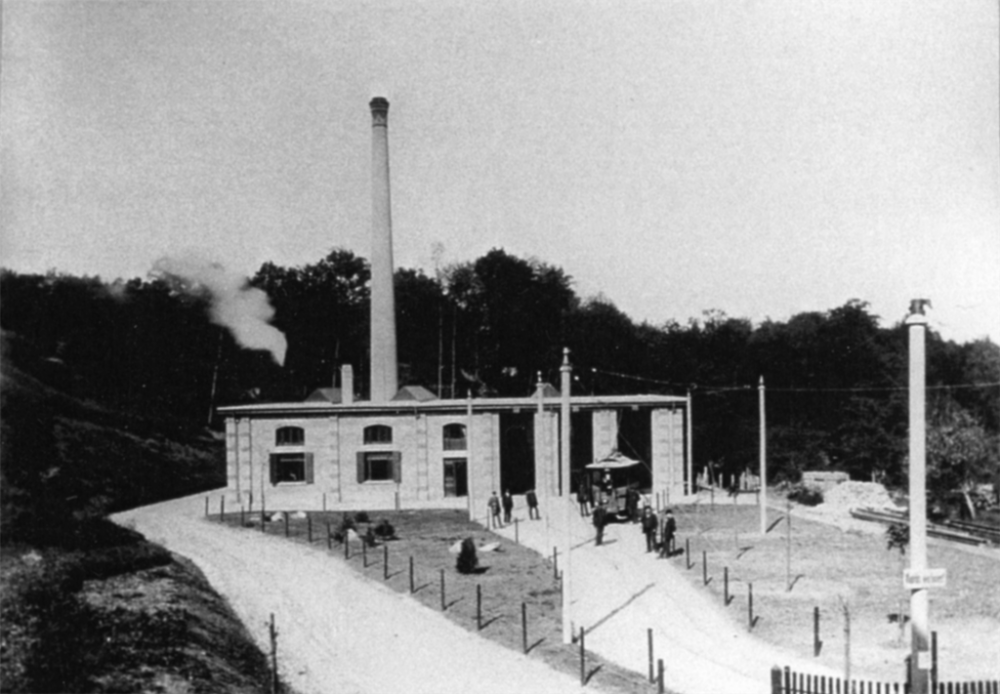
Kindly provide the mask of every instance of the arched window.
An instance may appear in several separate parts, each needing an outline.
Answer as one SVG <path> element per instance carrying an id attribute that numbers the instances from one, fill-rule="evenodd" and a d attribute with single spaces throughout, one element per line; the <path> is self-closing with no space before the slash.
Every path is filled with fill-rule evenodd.
<path id="1" fill-rule="evenodd" d="M 467 446 L 466 431 L 465 425 L 459 424 L 450 424 L 443 427 L 443 450 L 466 450 Z"/>
<path id="2" fill-rule="evenodd" d="M 304 445 L 304 431 L 302 427 L 287 426 L 278 428 L 276 432 L 276 446 L 282 446 Z"/>
<path id="3" fill-rule="evenodd" d="M 392 428 L 385 425 L 372 425 L 364 428 L 364 444 L 385 444 L 392 443 Z"/>

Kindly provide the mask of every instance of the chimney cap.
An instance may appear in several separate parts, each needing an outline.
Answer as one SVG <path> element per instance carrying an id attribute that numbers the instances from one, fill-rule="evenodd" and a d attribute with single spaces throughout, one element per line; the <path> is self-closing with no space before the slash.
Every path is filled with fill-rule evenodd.
<path id="1" fill-rule="evenodd" d="M 370 102 L 370 108 L 373 115 L 380 115 L 384 117 L 387 115 L 389 104 L 388 100 L 383 97 L 374 97 Z"/>

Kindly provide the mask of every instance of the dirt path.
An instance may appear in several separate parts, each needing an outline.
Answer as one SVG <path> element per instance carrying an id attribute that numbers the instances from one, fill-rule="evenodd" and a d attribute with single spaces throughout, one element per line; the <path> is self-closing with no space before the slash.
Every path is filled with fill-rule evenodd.
<path id="1" fill-rule="evenodd" d="M 376 694 L 399 691 L 419 693 L 518 692 L 545 694 L 582 691 L 577 681 L 525 656 L 470 634 L 419 603 L 362 578 L 323 551 L 203 521 L 203 496 L 167 502 L 118 514 L 113 519 L 141 531 L 147 538 L 193 560 L 217 590 L 227 598 L 262 650 L 268 651 L 267 620 L 275 613 L 279 635 L 279 670 L 283 678 L 301 693 Z"/>
<path id="2" fill-rule="evenodd" d="M 830 675 L 839 674 L 751 636 L 744 625 L 735 623 L 705 591 L 699 591 L 679 572 L 685 570 L 683 557 L 661 560 L 645 552 L 645 539 L 635 524 L 614 524 L 607 527 L 604 545 L 595 547 L 590 519 L 581 518 L 574 508 L 570 518 L 574 549 L 572 554 L 574 623 L 587 629 L 587 648 L 627 668 L 644 674 L 648 668 L 648 629 L 654 629 L 654 658 L 664 660 L 666 687 L 687 694 L 766 694 L 770 692 L 769 673 L 773 665 L 789 666 L 801 672 Z M 558 511 L 542 521 L 520 521 L 518 531 L 521 542 L 541 552 L 550 553 L 553 545 L 561 545 L 559 534 L 566 523 Z M 497 532 L 513 539 L 513 527 L 509 526 Z"/>

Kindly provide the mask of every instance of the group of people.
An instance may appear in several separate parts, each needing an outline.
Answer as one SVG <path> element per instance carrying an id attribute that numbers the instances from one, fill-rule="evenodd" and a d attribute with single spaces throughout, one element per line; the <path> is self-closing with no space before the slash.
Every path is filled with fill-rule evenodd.
<path id="1" fill-rule="evenodd" d="M 661 517 L 657 516 L 649 505 L 645 505 L 639 523 L 646 540 L 647 553 L 658 551 L 660 558 L 667 558 L 673 555 L 675 551 L 677 525 L 671 509 L 665 509 Z M 593 522 L 596 532 L 596 545 L 602 545 L 604 529 L 608 522 L 608 511 L 603 498 L 593 510 Z"/>
<path id="2" fill-rule="evenodd" d="M 676 523 L 672 512 L 668 507 L 659 518 L 648 504 L 644 506 L 640 517 L 638 510 L 640 495 L 633 487 L 626 492 L 626 513 L 628 521 L 639 523 L 646 540 L 647 553 L 658 551 L 660 558 L 670 557 L 675 553 Z M 591 516 L 596 532 L 596 545 L 601 545 L 603 541 L 604 527 L 610 522 L 607 504 L 613 489 L 611 485 L 610 476 L 606 474 L 599 487 L 599 497 L 596 505 L 591 509 L 592 504 L 589 485 L 582 481 L 578 492 L 578 499 L 582 515 Z M 513 498 L 509 490 L 505 490 L 501 498 L 495 490 L 487 502 L 493 526 L 501 528 L 512 522 Z M 529 512 L 529 518 L 533 520 L 540 518 L 537 495 L 533 489 L 527 492 L 525 496 Z"/>
<path id="3" fill-rule="evenodd" d="M 512 522 L 512 515 L 514 504 L 513 498 L 509 490 L 505 490 L 502 499 L 497 497 L 497 492 L 493 491 L 488 503 L 490 514 L 494 527 L 501 527 Z M 529 512 L 529 518 L 533 520 L 539 519 L 540 515 L 537 496 L 533 488 L 525 494 L 526 501 Z M 501 521 L 501 507 L 503 512 L 503 517 Z"/>

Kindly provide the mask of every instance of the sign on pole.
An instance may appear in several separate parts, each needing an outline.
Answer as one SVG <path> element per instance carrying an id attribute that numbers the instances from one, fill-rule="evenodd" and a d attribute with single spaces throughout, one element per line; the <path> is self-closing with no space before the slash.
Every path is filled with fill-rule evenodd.
<path id="1" fill-rule="evenodd" d="M 905 589 L 945 588 L 947 581 L 947 570 L 943 568 L 936 569 L 923 569 L 919 570 L 911 569 L 905 569 L 903 573 L 903 585 Z"/>

